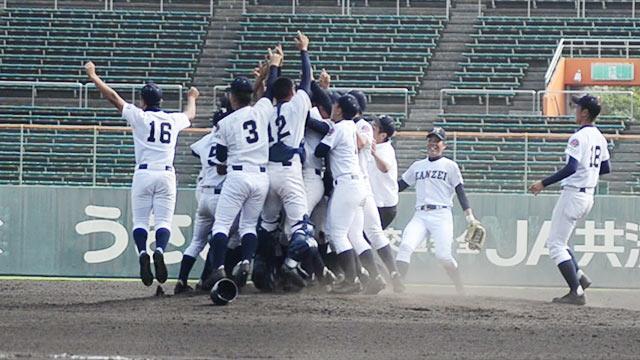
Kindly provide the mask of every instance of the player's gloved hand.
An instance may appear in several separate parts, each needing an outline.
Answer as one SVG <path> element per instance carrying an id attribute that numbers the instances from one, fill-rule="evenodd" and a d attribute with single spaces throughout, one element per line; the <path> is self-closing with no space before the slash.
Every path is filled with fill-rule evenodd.
<path id="1" fill-rule="evenodd" d="M 466 233 L 465 240 L 468 244 L 469 249 L 474 250 L 481 250 L 486 238 L 486 230 L 482 224 L 475 218 L 469 208 L 466 215 L 466 219 L 469 224 Z"/>

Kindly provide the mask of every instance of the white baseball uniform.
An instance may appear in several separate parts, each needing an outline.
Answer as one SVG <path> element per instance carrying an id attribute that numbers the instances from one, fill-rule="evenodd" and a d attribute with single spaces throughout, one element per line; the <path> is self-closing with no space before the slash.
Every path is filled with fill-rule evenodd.
<path id="1" fill-rule="evenodd" d="M 228 235 L 235 218 L 240 212 L 239 229 L 240 238 L 250 233 L 255 235 L 259 215 L 264 203 L 269 187 L 269 178 L 266 172 L 266 168 L 268 161 L 268 123 L 275 110 L 270 99 L 262 98 L 253 106 L 247 106 L 233 112 L 219 122 L 216 141 L 228 149 L 227 167 L 228 172 L 215 214 L 216 219 L 212 233 L 223 233 Z"/>
<path id="2" fill-rule="evenodd" d="M 303 167 L 303 179 L 307 196 L 308 214 L 312 214 L 317 205 L 321 200 L 324 195 L 324 185 L 322 176 L 323 174 L 324 163 L 323 159 L 313 156 L 315 149 L 322 139 L 322 134 L 311 130 L 306 130 L 304 138 L 304 144 L 307 155 Z M 315 107 L 310 110 L 310 116 L 315 119 L 329 123 L 331 120 L 322 119 L 319 110 Z"/>
<path id="3" fill-rule="evenodd" d="M 397 163 L 395 151 L 390 141 L 387 141 L 376 145 L 376 154 L 385 162 L 390 165 L 389 171 L 385 173 L 379 170 L 376 164 L 376 160 L 371 156 L 368 165 L 369 183 L 374 190 L 373 195 L 375 203 L 378 208 L 396 206 L 399 200 L 397 179 L 398 175 Z"/>
<path id="4" fill-rule="evenodd" d="M 374 142 L 372 126 L 365 120 L 361 118 L 355 123 L 358 133 L 365 142 L 365 146 L 358 151 L 358 156 L 361 173 L 364 174 L 364 190 L 366 194 L 365 202 L 363 207 L 364 231 L 372 246 L 376 250 L 389 245 L 389 241 L 382 229 L 380 218 L 373 194 L 372 188 L 369 179 L 369 164 L 372 160 L 371 149 L 372 143 Z"/>
<path id="5" fill-rule="evenodd" d="M 453 233 L 452 202 L 456 187 L 464 182 L 458 164 L 445 157 L 433 161 L 425 159 L 414 162 L 402 176 L 402 180 L 410 186 L 415 186 L 416 192 L 416 212 L 402 233 L 402 239 L 396 259 L 403 262 L 410 263 L 412 254 L 420 243 L 430 237 L 435 245 L 435 254 L 437 259 L 445 264 L 450 264 L 457 268 L 457 263 L 452 254 Z"/>
<path id="6" fill-rule="evenodd" d="M 122 111 L 122 116 L 132 128 L 133 132 L 136 165 L 132 183 L 132 189 L 131 196 L 134 228 L 149 229 L 149 219 L 152 212 L 155 218 L 155 229 L 163 228 L 170 229 L 175 208 L 176 194 L 176 179 L 173 164 L 178 133 L 182 130 L 190 126 L 190 121 L 184 113 L 167 113 L 163 111 L 144 111 L 131 104 L 126 104 Z"/>
<path id="7" fill-rule="evenodd" d="M 226 176 L 218 174 L 217 167 L 217 161 L 215 158 L 216 145 L 214 133 L 209 133 L 193 144 L 191 146 L 191 150 L 199 156 L 202 168 L 201 173 L 201 179 L 198 183 L 197 192 L 198 203 L 194 226 L 192 239 L 184 254 L 195 258 L 204 248 L 207 243 L 207 236 L 211 231 L 215 217 L 214 217 L 221 190 Z"/>
<path id="8" fill-rule="evenodd" d="M 302 172 L 301 156 L 295 155 L 290 160 L 283 162 L 269 161 L 268 169 L 269 179 L 269 189 L 262 215 L 262 227 L 268 231 L 273 231 L 278 227 L 280 214 L 283 207 L 286 215 L 286 225 L 285 230 L 288 234 L 291 228 L 296 222 L 301 221 L 308 212 L 306 196 Z M 290 101 L 277 104 L 274 113 L 271 117 L 269 127 L 270 145 L 278 143 L 292 149 L 299 149 L 303 142 L 306 119 L 311 107 L 311 101 L 307 93 L 303 90 L 298 90 Z"/>
<path id="9" fill-rule="evenodd" d="M 553 210 L 549 237 L 546 244 L 551 258 L 558 264 L 571 259 L 567 249 L 567 244 L 576 225 L 577 221 L 583 219 L 590 211 L 594 202 L 593 194 L 599 179 L 600 163 L 609 160 L 610 156 L 607 145 L 607 140 L 595 126 L 585 126 L 571 136 L 565 150 L 568 162 L 570 156 L 578 161 L 577 172 L 562 180 L 561 184 L 562 188 L 561 194 Z"/>
<path id="10" fill-rule="evenodd" d="M 327 222 L 326 227 L 329 231 L 330 243 L 337 254 L 353 249 L 358 255 L 371 248 L 362 235 L 363 227 L 362 209 L 366 197 L 365 186 L 358 159 L 358 153 L 355 124 L 350 120 L 342 120 L 335 124 L 321 142 L 330 147 L 329 156 L 329 164 L 334 181 L 334 190 L 330 200 L 327 212 Z"/>

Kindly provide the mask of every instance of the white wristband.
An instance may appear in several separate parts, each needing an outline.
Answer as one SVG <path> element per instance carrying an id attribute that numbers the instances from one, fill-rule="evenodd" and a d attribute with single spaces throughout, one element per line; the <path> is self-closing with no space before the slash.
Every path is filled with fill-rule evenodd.
<path id="1" fill-rule="evenodd" d="M 472 223 L 476 221 L 477 221 L 473 214 L 471 213 L 467 215 L 466 216 L 466 220 L 468 223 Z"/>

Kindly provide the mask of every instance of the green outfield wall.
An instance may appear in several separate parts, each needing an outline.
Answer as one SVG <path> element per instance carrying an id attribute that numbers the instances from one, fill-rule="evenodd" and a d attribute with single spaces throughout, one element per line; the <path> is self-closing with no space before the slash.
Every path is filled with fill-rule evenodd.
<path id="1" fill-rule="evenodd" d="M 123 189 L 16 186 L 0 186 L 0 274 L 13 275 L 75 276 L 86 277 L 136 277 L 138 272 L 137 258 L 131 233 L 130 191 Z M 466 283 L 492 285 L 550 286 L 563 284 L 563 280 L 548 256 L 544 243 L 549 231 L 551 213 L 558 194 L 537 196 L 498 194 L 471 194 L 470 200 L 476 215 L 488 229 L 488 238 L 485 248 L 480 252 L 468 250 L 464 243 L 465 220 L 457 204 L 454 210 L 454 251 Z M 571 241 L 580 264 L 600 287 L 640 287 L 640 199 L 636 197 L 610 196 L 596 196 L 594 208 L 585 221 L 579 223 Z M 193 190 L 180 190 L 173 223 L 172 235 L 166 256 L 171 276 L 176 277 L 182 254 L 192 236 L 192 226 L 196 203 Z M 427 240 L 414 255 L 409 276 L 412 282 L 448 283 L 446 276 L 433 255 L 431 245 Z M 402 230 L 413 214 L 414 194 L 402 194 L 397 218 L 386 232 L 395 246 L 402 237 Z M 198 276 L 202 264 L 200 260 L 192 274 Z"/>

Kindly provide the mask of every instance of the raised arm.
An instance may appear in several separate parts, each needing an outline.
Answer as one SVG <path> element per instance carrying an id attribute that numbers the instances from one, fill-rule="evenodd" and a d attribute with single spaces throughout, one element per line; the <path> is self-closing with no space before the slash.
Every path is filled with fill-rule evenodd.
<path id="1" fill-rule="evenodd" d="M 311 65 L 308 50 L 309 38 L 301 32 L 299 30 L 295 39 L 297 47 L 300 51 L 301 59 L 301 81 L 298 89 L 305 91 L 311 97 Z"/>
<path id="2" fill-rule="evenodd" d="M 273 96 L 272 92 L 273 84 L 278 76 L 279 68 L 281 67 L 284 56 L 283 50 L 281 45 L 278 45 L 273 51 L 270 47 L 268 50 L 269 58 L 269 73 L 266 84 L 266 90 L 263 96 L 273 101 Z"/>
<path id="3" fill-rule="evenodd" d="M 85 69 L 87 74 L 89 78 L 95 85 L 102 95 L 104 97 L 112 104 L 113 104 L 121 114 L 126 102 L 96 74 L 95 64 L 90 61 L 85 64 Z"/>
<path id="4" fill-rule="evenodd" d="M 195 87 L 191 87 L 188 92 L 187 97 L 187 105 L 185 110 L 184 113 L 190 121 L 194 120 L 196 116 L 196 101 L 200 94 L 197 88 Z"/>

